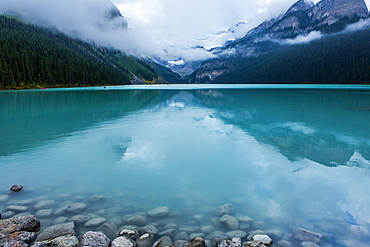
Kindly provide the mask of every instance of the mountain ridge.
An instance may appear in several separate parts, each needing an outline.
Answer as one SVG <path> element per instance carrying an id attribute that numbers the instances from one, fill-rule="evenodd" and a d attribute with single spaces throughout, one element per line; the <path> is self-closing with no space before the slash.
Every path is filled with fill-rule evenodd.
<path id="1" fill-rule="evenodd" d="M 239 67 L 239 64 L 229 58 L 257 58 L 263 55 L 280 49 L 290 43 L 306 43 L 312 40 L 321 38 L 328 34 L 340 33 L 347 25 L 358 22 L 360 20 L 369 18 L 369 13 L 366 4 L 363 0 L 352 0 L 348 1 L 342 0 L 323 0 L 314 5 L 306 2 L 304 0 L 300 0 L 295 3 L 284 13 L 278 17 L 270 20 L 265 21 L 251 30 L 244 36 L 228 44 L 221 48 L 216 49 L 212 52 L 219 58 L 204 61 L 198 70 L 193 73 L 189 79 L 189 83 L 212 83 L 216 78 L 232 72 Z"/>

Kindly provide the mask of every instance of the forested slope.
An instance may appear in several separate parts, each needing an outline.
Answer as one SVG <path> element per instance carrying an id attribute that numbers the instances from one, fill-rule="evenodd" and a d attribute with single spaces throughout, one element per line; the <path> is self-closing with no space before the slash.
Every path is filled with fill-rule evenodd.
<path id="1" fill-rule="evenodd" d="M 237 65 L 235 69 L 229 73 L 216 78 L 212 83 L 286 83 L 331 84 L 335 83 L 342 84 L 370 84 L 370 29 L 366 29 L 359 31 L 339 34 L 327 36 L 319 40 L 313 41 L 307 44 L 293 45 L 284 45 L 275 51 L 261 56 L 257 58 L 231 58 L 225 60 L 229 62 Z"/>
<path id="2" fill-rule="evenodd" d="M 146 64 L 138 59 L 128 56 L 116 50 L 95 46 L 77 39 L 71 38 L 55 30 L 51 30 L 28 24 L 9 16 L 0 16 L 0 89 L 16 89 L 31 88 L 54 87 L 69 87 L 130 84 L 132 77 L 130 70 L 144 80 L 151 81 L 158 77 L 155 71 Z"/>

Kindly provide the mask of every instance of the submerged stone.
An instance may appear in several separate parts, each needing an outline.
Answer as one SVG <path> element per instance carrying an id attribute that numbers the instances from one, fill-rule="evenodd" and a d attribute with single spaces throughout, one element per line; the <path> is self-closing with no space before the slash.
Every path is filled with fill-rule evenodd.
<path id="1" fill-rule="evenodd" d="M 54 200 L 43 200 L 45 201 L 41 201 L 37 203 L 34 207 L 37 209 L 48 208 L 53 206 L 55 202 Z"/>
<path id="2" fill-rule="evenodd" d="M 137 215 L 126 215 L 122 217 L 123 224 L 125 224 L 141 226 L 145 225 L 147 222 L 147 218 L 145 216 Z"/>
<path id="3" fill-rule="evenodd" d="M 84 226 L 89 227 L 98 226 L 108 221 L 106 220 L 108 219 L 106 219 L 102 217 L 96 217 L 98 218 L 94 218 L 88 221 L 84 224 Z"/>
<path id="4" fill-rule="evenodd" d="M 214 212 L 217 216 L 221 216 L 227 214 L 233 214 L 234 212 L 234 208 L 232 204 L 224 204 L 226 205 L 222 205 L 216 208 L 215 208 Z"/>
<path id="5" fill-rule="evenodd" d="M 148 215 L 152 217 L 162 217 L 166 216 L 169 212 L 169 211 L 168 207 L 158 207 L 154 209 L 147 212 Z"/>
<path id="6" fill-rule="evenodd" d="M 233 231 L 227 232 L 226 235 L 228 238 L 235 238 L 233 237 L 241 238 L 241 239 L 246 237 L 247 235 L 247 233 L 243 231 L 239 230 L 235 230 Z"/>
<path id="7" fill-rule="evenodd" d="M 111 239 L 113 239 L 115 236 L 118 230 L 117 226 L 113 222 L 109 222 L 109 221 L 101 225 L 97 228 L 97 230 L 103 233 L 109 237 Z"/>
<path id="8" fill-rule="evenodd" d="M 50 217 L 52 215 L 53 211 L 54 210 L 48 209 L 43 209 L 38 211 L 37 211 L 35 215 L 35 216 L 39 218 L 43 218 Z"/>
<path id="9" fill-rule="evenodd" d="M 11 206 L 6 207 L 7 210 L 19 212 L 24 212 L 28 210 L 28 207 L 27 206 L 9 205 Z"/>
<path id="10" fill-rule="evenodd" d="M 75 203 L 68 205 L 65 210 L 70 213 L 75 214 L 79 213 L 84 210 L 87 206 L 86 204 L 82 203 Z"/>
<path id="11" fill-rule="evenodd" d="M 158 229 L 155 227 L 151 225 L 146 225 L 148 226 L 145 226 L 139 229 L 139 234 L 142 235 L 146 233 L 150 233 L 154 235 L 158 234 Z"/>
<path id="12" fill-rule="evenodd" d="M 139 237 L 136 241 L 136 245 L 139 247 L 151 247 L 153 243 L 154 237 L 154 235 L 149 233 L 145 233 L 145 234 Z"/>
<path id="13" fill-rule="evenodd" d="M 176 234 L 173 238 L 173 240 L 182 240 L 189 241 L 189 238 L 187 233 L 183 231 L 184 232 L 180 232 Z"/>
<path id="14" fill-rule="evenodd" d="M 220 221 L 220 223 L 227 225 L 230 229 L 235 230 L 239 228 L 239 221 L 234 217 L 230 215 L 225 214 L 225 215 L 222 216 L 219 221 Z"/>
<path id="15" fill-rule="evenodd" d="M 169 236 L 166 236 L 162 237 L 156 241 L 153 245 L 153 247 L 163 247 L 172 246 L 173 244 L 173 242 Z"/>
<path id="16" fill-rule="evenodd" d="M 296 233 L 296 238 L 302 241 L 307 241 L 312 242 L 316 244 L 320 242 L 322 237 L 322 235 L 317 233 L 300 228 L 299 228 Z"/>

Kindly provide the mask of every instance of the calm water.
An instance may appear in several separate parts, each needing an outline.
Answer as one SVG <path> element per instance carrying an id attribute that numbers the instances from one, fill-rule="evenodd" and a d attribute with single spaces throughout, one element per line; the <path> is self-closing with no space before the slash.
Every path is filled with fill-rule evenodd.
<path id="1" fill-rule="evenodd" d="M 247 215 L 257 221 L 263 221 L 266 225 L 264 230 L 275 229 L 274 240 L 286 239 L 300 227 L 323 234 L 322 247 L 326 243 L 335 246 L 365 246 L 369 243 L 370 219 L 370 88 L 354 89 L 297 88 L 293 89 L 259 88 L 236 88 L 198 89 L 194 86 L 173 90 L 164 86 L 165 90 L 153 88 L 146 90 L 131 87 L 82 90 L 57 90 L 0 92 L 0 195 L 10 195 L 7 199 L 0 202 L 0 212 L 4 214 L 7 206 L 25 199 L 31 199 L 36 202 L 47 198 L 55 200 L 54 210 L 65 200 L 83 201 L 88 204 L 87 212 L 100 214 L 106 218 L 147 211 L 158 206 L 168 206 L 172 212 L 180 213 L 182 217 L 175 222 L 180 225 L 211 225 L 214 207 L 228 203 L 233 204 L 236 212 Z M 99 206 L 88 202 L 90 195 L 102 195 L 108 198 Z M 9 194 L 8 189 L 15 183 L 24 185 L 24 191 L 19 194 Z M 191 216 L 197 214 L 204 215 L 201 223 L 192 221 Z M 58 215 L 43 220 L 46 227 Z M 29 213 L 34 213 L 35 209 L 30 206 Z M 290 240 L 299 247 L 300 242 Z M 353 225 L 362 227 L 355 231 Z"/>

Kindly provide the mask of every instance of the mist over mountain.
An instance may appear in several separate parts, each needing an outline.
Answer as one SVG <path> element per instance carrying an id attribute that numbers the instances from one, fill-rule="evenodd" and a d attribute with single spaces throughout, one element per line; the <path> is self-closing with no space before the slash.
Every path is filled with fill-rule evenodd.
<path id="1" fill-rule="evenodd" d="M 251 65 L 245 60 L 252 61 L 248 58 L 254 58 L 254 63 L 258 62 L 262 68 L 264 64 L 262 57 L 267 60 L 268 54 L 279 51 L 284 50 L 289 54 L 290 45 L 308 44 L 310 42 L 338 34 L 364 29 L 370 25 L 369 15 L 366 3 L 362 0 L 352 0 L 348 1 L 340 0 L 323 0 L 314 5 L 314 4 L 300 0 L 294 4 L 283 14 L 276 18 L 264 22 L 251 30 L 243 37 L 227 44 L 223 47 L 217 48 L 212 51 L 219 58 L 203 62 L 199 69 L 195 72 L 189 82 L 196 83 L 204 82 L 211 83 L 219 77 L 225 78 L 226 74 L 232 75 L 235 71 L 239 71 Z M 240 73 L 238 78 L 244 80 L 244 82 L 253 83 L 250 78 L 242 78 Z M 341 47 L 341 49 L 351 49 L 351 43 L 346 47 Z M 297 83 L 297 81 L 284 81 L 287 83 Z M 320 57 L 323 54 L 315 54 Z M 318 83 L 312 81 L 306 83 Z M 273 83 L 279 83 L 278 80 Z"/>

